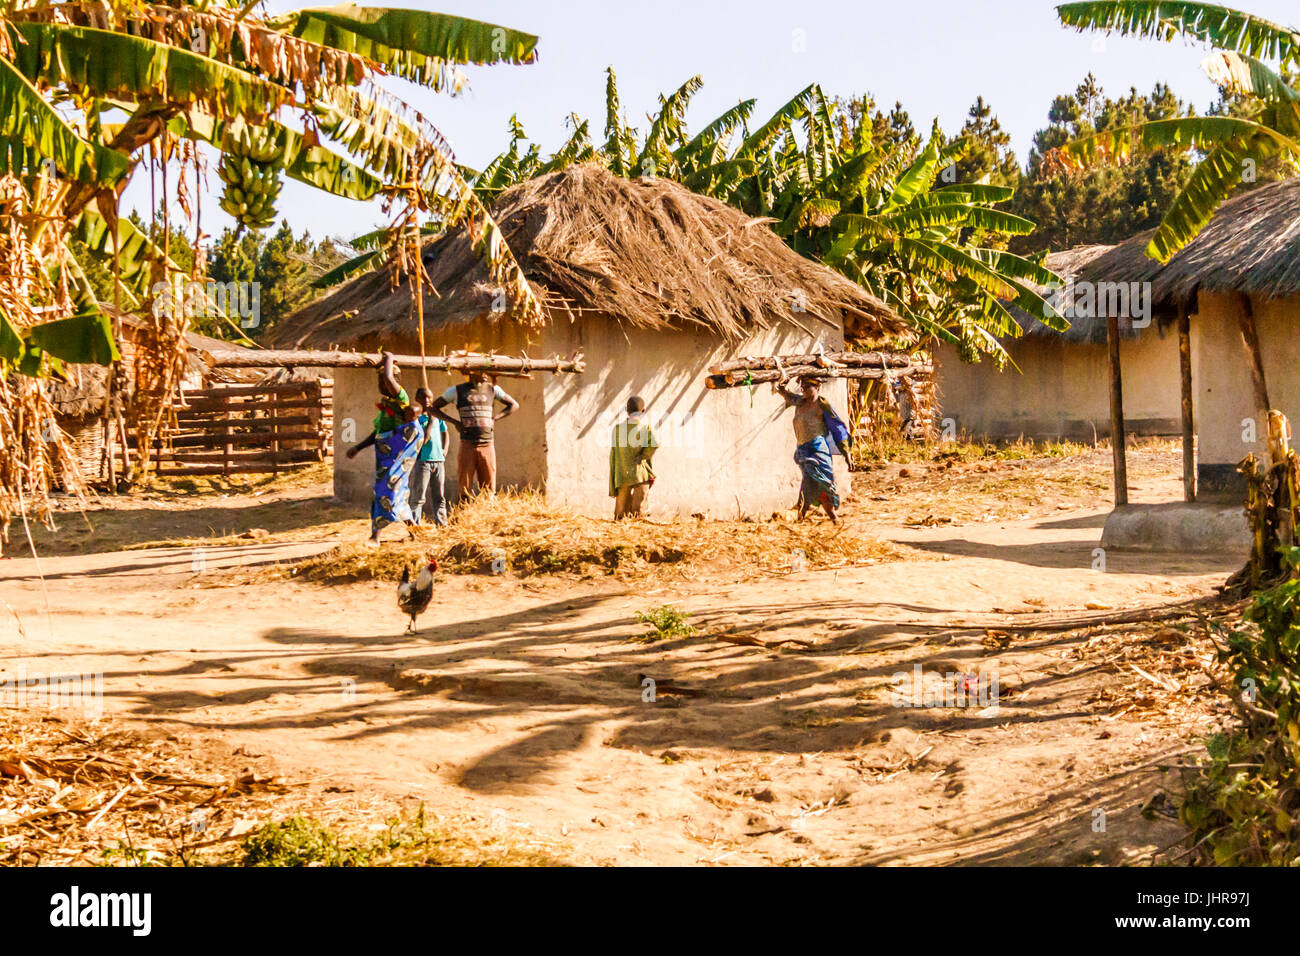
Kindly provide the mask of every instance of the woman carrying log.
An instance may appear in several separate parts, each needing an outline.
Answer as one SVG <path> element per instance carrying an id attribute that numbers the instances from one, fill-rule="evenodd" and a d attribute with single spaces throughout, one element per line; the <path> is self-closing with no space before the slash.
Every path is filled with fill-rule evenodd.
<path id="1" fill-rule="evenodd" d="M 402 522 L 410 529 L 415 520 L 410 506 L 409 478 L 424 437 L 424 431 L 418 419 L 423 409 L 411 402 L 400 381 L 401 372 L 391 354 L 383 352 L 378 378 L 380 398 L 372 432 L 362 441 L 348 450 L 346 455 L 350 459 L 367 447 L 375 447 L 376 468 L 371 513 L 371 535 L 367 542 L 369 547 L 378 547 L 382 529 L 389 523 Z"/>
<path id="2" fill-rule="evenodd" d="M 832 455 L 836 453 L 843 455 L 849 440 L 848 428 L 821 393 L 822 381 L 815 377 L 804 377 L 801 392 L 787 389 L 782 382 L 773 383 L 774 388 L 794 410 L 794 429 L 796 444 L 794 459 L 802 471 L 802 480 L 798 504 L 798 519 L 803 520 L 810 508 L 820 505 L 833 523 L 838 523 L 837 511 L 840 501 L 835 485 Z"/>

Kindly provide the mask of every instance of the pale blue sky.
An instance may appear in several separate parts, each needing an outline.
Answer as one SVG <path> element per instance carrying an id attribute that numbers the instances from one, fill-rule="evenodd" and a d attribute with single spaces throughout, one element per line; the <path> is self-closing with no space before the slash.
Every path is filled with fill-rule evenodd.
<path id="1" fill-rule="evenodd" d="M 1112 96 L 1135 86 L 1144 92 L 1160 79 L 1202 110 L 1217 97 L 1215 89 L 1199 70 L 1202 47 L 1079 34 L 1060 26 L 1050 0 L 804 0 L 655 0 L 643 3 L 612 0 L 395 0 L 394 5 L 415 6 L 501 24 L 540 35 L 540 61 L 532 66 L 469 68 L 471 90 L 457 98 L 433 94 L 399 80 L 390 85 L 441 128 L 462 162 L 478 168 L 506 146 L 508 117 L 516 112 L 530 136 L 548 153 L 566 138 L 565 120 L 571 110 L 590 120 L 594 136 L 603 128 L 604 68 L 611 64 L 617 73 L 623 109 L 635 126 L 657 107 L 657 97 L 698 72 L 705 82 L 689 114 L 693 124 L 707 121 L 744 98 L 757 97 L 756 117 L 764 117 L 810 83 L 819 82 L 832 96 L 871 92 L 883 106 L 901 100 L 922 132 L 936 115 L 946 132 L 958 130 L 975 96 L 984 95 L 1010 134 L 1022 164 L 1035 130 L 1044 125 L 1052 96 L 1072 88 L 1091 70 Z M 278 210 L 297 229 L 349 238 L 381 223 L 378 206 L 336 199 L 289 181 Z M 1283 23 L 1300 24 L 1297 0 L 1238 0 L 1242 9 Z M 210 202 L 204 204 L 204 230 L 216 235 L 231 221 Z M 127 198 L 147 202 L 147 194 L 136 185 Z M 801 31 L 807 49 L 795 52 L 796 31 Z M 272 0 L 272 10 L 304 5 Z"/>

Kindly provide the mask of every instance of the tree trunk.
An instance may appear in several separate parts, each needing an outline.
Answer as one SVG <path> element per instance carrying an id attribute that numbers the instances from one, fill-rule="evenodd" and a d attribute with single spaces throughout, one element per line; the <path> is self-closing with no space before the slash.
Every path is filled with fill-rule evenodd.
<path id="1" fill-rule="evenodd" d="M 1268 417 L 1272 407 L 1268 393 L 1261 350 L 1253 307 L 1248 294 L 1240 293 L 1238 297 L 1240 305 L 1239 322 L 1244 344 L 1248 354 L 1257 413 L 1257 422 L 1260 431 L 1267 435 L 1269 426 Z M 1270 459 L 1274 465 L 1279 462 L 1274 459 L 1270 448 Z"/>

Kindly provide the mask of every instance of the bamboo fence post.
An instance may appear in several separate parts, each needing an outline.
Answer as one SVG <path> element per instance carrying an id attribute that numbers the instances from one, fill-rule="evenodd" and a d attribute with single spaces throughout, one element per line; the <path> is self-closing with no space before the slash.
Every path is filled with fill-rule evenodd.
<path id="1" fill-rule="evenodd" d="M 1123 410 L 1122 379 L 1118 317 L 1110 314 L 1107 321 L 1107 336 L 1110 378 L 1110 405 L 1114 482 L 1114 499 L 1116 507 L 1128 505 L 1128 493 L 1126 459 L 1126 435 Z"/>
<path id="2" fill-rule="evenodd" d="M 1190 338 L 1190 318 L 1187 307 L 1182 307 L 1179 313 L 1178 325 L 1180 369 L 1184 500 L 1187 502 L 1195 502 L 1197 491 L 1193 392 L 1192 387 L 1192 368 Z"/>

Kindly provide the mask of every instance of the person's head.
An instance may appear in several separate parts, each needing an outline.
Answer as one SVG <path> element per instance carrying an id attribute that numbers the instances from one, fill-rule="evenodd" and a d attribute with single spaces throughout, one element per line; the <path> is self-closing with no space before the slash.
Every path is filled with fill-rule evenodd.
<path id="1" fill-rule="evenodd" d="M 644 399 L 639 396 L 633 395 L 627 400 L 626 407 L 628 414 L 636 414 L 644 411 L 646 407 Z"/>
<path id="2" fill-rule="evenodd" d="M 423 404 L 417 400 L 409 403 L 403 407 L 402 413 L 404 422 L 410 423 L 416 420 L 423 410 Z"/>
<path id="3" fill-rule="evenodd" d="M 803 394 L 810 400 L 814 400 L 819 399 L 823 383 L 821 379 L 811 377 L 803 379 Z"/>
<path id="4" fill-rule="evenodd" d="M 423 387 L 419 387 L 415 393 L 415 402 L 419 404 L 422 410 L 428 408 L 431 400 L 431 396 L 429 390 Z"/>
<path id="5" fill-rule="evenodd" d="M 473 386 L 481 385 L 483 382 L 487 381 L 488 377 L 486 373 L 482 371 L 473 371 L 468 374 L 468 383 Z"/>

